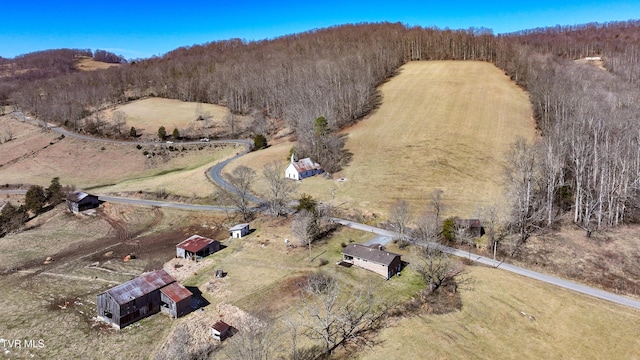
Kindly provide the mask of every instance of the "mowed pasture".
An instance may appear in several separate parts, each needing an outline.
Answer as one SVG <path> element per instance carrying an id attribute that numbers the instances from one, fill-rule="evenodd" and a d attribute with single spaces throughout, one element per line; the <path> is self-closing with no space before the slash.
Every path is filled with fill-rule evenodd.
<path id="1" fill-rule="evenodd" d="M 202 136 L 215 136 L 228 130 L 226 119 L 230 113 L 228 108 L 218 105 L 190 102 L 186 102 L 178 100 L 152 97 L 131 102 L 102 112 L 109 119 L 114 111 L 123 111 L 127 116 L 127 128 L 135 127 L 139 135 L 148 138 L 157 138 L 159 127 L 164 126 L 168 135 L 172 134 L 174 127 L 182 133 L 189 130 Z M 248 117 L 235 116 L 237 129 L 244 127 Z M 203 120 L 197 120 L 198 116 L 205 114 L 211 118 L 208 123 Z"/>
<path id="2" fill-rule="evenodd" d="M 90 57 L 79 57 L 76 61 L 76 68 L 81 71 L 90 71 L 107 69 L 111 67 L 117 67 L 121 64 L 112 63 L 108 63 L 100 61 L 97 61 Z"/>
<path id="3" fill-rule="evenodd" d="M 4 129 L 10 128 L 13 134 L 13 140 L 0 144 L 0 184 L 36 184 L 47 187 L 53 177 L 59 177 L 62 184 L 75 186 L 79 188 L 92 188 L 97 192 L 140 191 L 154 192 L 158 191 L 184 196 L 206 197 L 215 191 L 215 186 L 208 181 L 205 175 L 205 170 L 215 163 L 235 154 L 239 150 L 229 146 L 206 143 L 195 145 L 186 145 L 174 144 L 171 152 L 166 144 L 143 145 L 139 150 L 135 144 L 109 144 L 68 138 L 60 139 L 57 133 L 43 130 L 35 126 L 20 122 L 7 115 L 0 118 L 0 123 Z"/>
<path id="4" fill-rule="evenodd" d="M 503 181 L 505 153 L 518 135 L 532 141 L 536 135 L 532 111 L 527 94 L 492 64 L 484 62 L 460 61 L 409 62 L 401 68 L 399 74 L 379 87 L 383 98 L 381 106 L 372 114 L 343 132 L 348 135 L 347 149 L 354 154 L 351 163 L 329 181 L 319 177 L 302 180 L 299 193 L 308 193 L 323 201 L 329 201 L 348 209 L 355 208 L 385 214 L 396 200 L 407 200 L 416 211 L 424 209 L 435 189 L 442 189 L 446 215 L 466 217 L 473 215 L 477 208 L 504 201 L 504 188 Z M 261 171 L 263 165 L 272 161 L 279 161 L 285 165 L 288 151 L 294 143 L 280 145 L 248 155 L 229 166 L 228 172 L 241 163 Z M 257 184 L 257 188 L 264 189 L 264 184 Z M 331 198 L 335 188 L 335 199 Z M 347 181 L 337 181 L 341 177 Z"/>
<path id="5" fill-rule="evenodd" d="M 382 330 L 375 340 L 376 345 L 363 350 L 356 358 L 364 360 L 387 359 L 412 359 L 417 357 L 427 359 L 556 359 L 560 358 L 579 359 L 640 359 L 640 348 L 636 345 L 640 334 L 640 311 L 579 294 L 493 268 L 477 266 L 467 267 L 470 275 L 476 280 L 472 290 L 462 290 L 462 310 L 443 315 L 422 315 L 405 318 Z"/>

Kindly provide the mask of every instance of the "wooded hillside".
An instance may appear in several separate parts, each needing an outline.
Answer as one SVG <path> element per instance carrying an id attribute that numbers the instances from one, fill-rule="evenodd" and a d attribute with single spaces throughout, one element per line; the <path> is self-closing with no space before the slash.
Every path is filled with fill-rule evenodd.
<path id="1" fill-rule="evenodd" d="M 358 120 L 376 107 L 380 100 L 376 87 L 394 74 L 403 63 L 415 60 L 479 60 L 493 63 L 529 92 L 543 140 L 534 145 L 525 144 L 512 150 L 511 187 L 515 199 L 512 223 L 524 242 L 534 230 L 550 224 L 563 212 L 572 210 L 574 221 L 589 232 L 635 219 L 640 201 L 640 135 L 638 89 L 640 50 L 640 20 L 536 29 L 496 36 L 488 29 L 446 30 L 406 26 L 398 23 L 345 25 L 255 42 L 233 39 L 177 49 L 160 57 L 132 62 L 124 66 L 88 73 L 65 73 L 54 78 L 20 83 L 4 96 L 24 111 L 53 122 L 73 127 L 97 110 L 143 97 L 154 96 L 224 105 L 237 114 L 251 115 L 257 124 L 271 118 L 284 119 L 302 142 L 313 135 L 315 119 L 323 115 L 333 131 Z M 601 57 L 603 67 L 573 61 L 586 57 Z"/>

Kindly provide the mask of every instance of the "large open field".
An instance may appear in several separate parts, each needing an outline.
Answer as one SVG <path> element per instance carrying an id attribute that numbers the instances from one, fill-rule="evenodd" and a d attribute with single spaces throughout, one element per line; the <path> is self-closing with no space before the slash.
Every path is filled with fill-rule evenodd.
<path id="1" fill-rule="evenodd" d="M 401 68 L 399 75 L 379 87 L 384 99 L 378 110 L 354 126 L 343 131 L 349 135 L 347 147 L 354 154 L 351 164 L 334 176 L 334 180 L 316 178 L 304 179 L 298 189 L 325 201 L 331 200 L 331 189 L 336 188 L 334 203 L 349 208 L 358 208 L 384 214 L 397 199 L 404 199 L 411 203 L 416 210 L 425 205 L 434 189 L 442 189 L 447 215 L 470 216 L 480 206 L 501 202 L 503 198 L 503 155 L 517 135 L 532 140 L 535 135 L 535 126 L 527 94 L 492 64 L 481 62 L 430 61 L 408 63 Z M 261 170 L 262 164 L 275 160 L 284 162 L 291 144 L 282 144 L 245 157 L 237 162 Z M 344 182 L 334 181 L 338 178 L 347 178 Z"/>
<path id="2" fill-rule="evenodd" d="M 160 126 L 165 126 L 168 135 L 171 135 L 174 128 L 178 128 L 181 133 L 189 132 L 195 135 L 213 137 L 229 131 L 226 119 L 230 114 L 228 108 L 217 105 L 192 102 L 185 102 L 178 100 L 162 98 L 149 98 L 131 102 L 102 112 L 109 119 L 114 110 L 124 112 L 127 116 L 127 127 L 134 126 L 140 136 L 152 138 L 157 138 L 157 131 Z M 248 117 L 235 116 L 237 129 L 245 128 Z M 206 116 L 210 120 L 196 120 L 199 115 Z"/>

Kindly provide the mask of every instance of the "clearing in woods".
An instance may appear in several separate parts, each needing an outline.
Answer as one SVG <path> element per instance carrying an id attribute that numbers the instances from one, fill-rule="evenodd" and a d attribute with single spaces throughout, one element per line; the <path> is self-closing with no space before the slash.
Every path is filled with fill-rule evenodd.
<path id="1" fill-rule="evenodd" d="M 218 105 L 190 102 L 186 102 L 178 100 L 154 97 L 135 101 L 119 106 L 115 110 L 124 112 L 127 116 L 127 128 L 135 127 L 139 135 L 157 138 L 157 132 L 160 126 L 165 126 L 168 135 L 172 134 L 174 128 L 178 128 L 182 135 L 189 130 L 202 136 L 213 136 L 227 131 L 228 124 L 226 120 L 230 113 L 228 108 Z M 237 128 L 242 128 L 247 117 L 235 115 Z M 199 114 L 211 120 L 197 120 Z M 110 118 L 112 110 L 106 110 L 107 117 Z"/>
<path id="2" fill-rule="evenodd" d="M 532 110 L 526 93 L 493 65 L 485 62 L 461 61 L 416 61 L 403 65 L 398 75 L 380 87 L 383 98 L 380 108 L 357 124 L 343 131 L 348 134 L 347 149 L 353 153 L 352 162 L 342 171 L 334 175 L 334 182 L 320 177 L 308 178 L 301 182 L 298 192 L 310 194 L 322 201 L 332 201 L 332 189 L 336 189 L 334 203 L 345 208 L 356 208 L 384 214 L 397 199 L 404 199 L 413 205 L 415 210 L 422 209 L 428 202 L 432 191 L 437 188 L 442 189 L 446 215 L 471 216 L 478 207 L 503 201 L 503 172 L 504 154 L 517 136 L 532 139 L 536 136 Z M 243 164 L 261 171 L 263 164 L 276 160 L 286 165 L 286 156 L 293 143 L 277 145 L 265 150 L 250 154 L 235 162 L 225 170 L 230 171 L 237 165 Z M 264 190 L 264 185 L 258 183 L 256 188 Z M 347 178 L 341 183 L 338 178 Z"/>

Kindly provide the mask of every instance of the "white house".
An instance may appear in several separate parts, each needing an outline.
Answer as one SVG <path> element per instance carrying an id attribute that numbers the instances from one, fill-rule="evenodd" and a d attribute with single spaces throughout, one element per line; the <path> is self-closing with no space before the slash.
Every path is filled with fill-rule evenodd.
<path id="1" fill-rule="evenodd" d="M 294 162 L 294 155 L 292 155 L 290 164 L 288 166 L 285 170 L 285 177 L 289 179 L 299 180 L 325 172 L 318 163 L 314 163 L 310 158 L 304 158 Z"/>
<path id="2" fill-rule="evenodd" d="M 231 238 L 241 238 L 249 233 L 249 224 L 247 223 L 242 223 L 244 224 L 240 224 L 236 225 L 229 229 L 230 233 Z"/>

